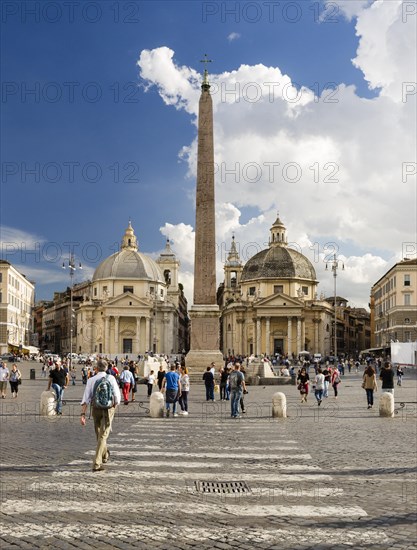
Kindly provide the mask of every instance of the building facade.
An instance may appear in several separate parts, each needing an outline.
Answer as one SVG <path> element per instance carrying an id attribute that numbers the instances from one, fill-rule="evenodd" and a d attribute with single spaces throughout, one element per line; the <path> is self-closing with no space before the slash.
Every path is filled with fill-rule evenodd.
<path id="1" fill-rule="evenodd" d="M 0 260 L 0 352 L 5 353 L 9 351 L 18 353 L 25 351 L 25 346 L 32 346 L 33 321 L 33 308 L 34 304 L 35 288 L 34 284 L 27 279 L 25 275 L 21 273 L 11 264 L 4 260 Z"/>
<path id="2" fill-rule="evenodd" d="M 417 340 L 417 258 L 402 261 L 397 263 L 372 286 L 370 301 L 371 312 L 372 348 L 387 347 L 392 342 L 413 342 Z"/>
<path id="3" fill-rule="evenodd" d="M 325 299 L 333 308 L 336 303 L 336 326 L 337 348 L 338 355 L 349 357 L 357 358 L 362 351 L 371 347 L 371 328 L 370 313 L 364 308 L 354 308 L 348 305 L 348 300 L 340 296 L 336 296 L 336 302 L 333 296 Z M 332 321 L 332 341 L 334 338 L 334 318 Z M 333 354 L 334 343 L 332 349 L 332 356 Z"/>
<path id="4" fill-rule="evenodd" d="M 278 217 L 270 230 L 269 247 L 255 255 L 244 266 L 240 260 L 236 244 L 233 237 L 230 251 L 224 266 L 225 280 L 218 290 L 218 300 L 221 310 L 221 348 L 224 355 L 271 355 L 275 354 L 295 356 L 302 351 L 330 355 L 332 344 L 331 338 L 333 307 L 321 297 L 317 298 L 317 287 L 318 283 L 313 265 L 305 256 L 288 246 L 286 228 Z"/>
<path id="5" fill-rule="evenodd" d="M 76 311 L 77 319 L 76 352 L 104 354 L 110 356 L 135 356 L 150 351 L 167 354 L 180 352 L 188 347 L 188 336 L 184 320 L 188 319 L 187 304 L 182 288 L 178 282 L 179 262 L 167 241 L 165 249 L 156 261 L 140 252 L 134 231 L 130 222 L 122 240 L 121 249 L 103 261 L 96 269 L 91 283 L 89 292 Z"/>

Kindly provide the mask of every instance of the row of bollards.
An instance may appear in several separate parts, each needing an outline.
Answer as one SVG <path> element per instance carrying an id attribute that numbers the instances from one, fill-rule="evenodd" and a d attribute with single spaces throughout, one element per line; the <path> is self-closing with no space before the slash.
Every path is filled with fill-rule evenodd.
<path id="1" fill-rule="evenodd" d="M 272 417 L 277 418 L 287 418 L 287 407 L 285 394 L 281 392 L 276 392 L 272 398 Z M 155 418 L 160 418 L 164 417 L 164 395 L 160 392 L 154 392 L 150 398 L 150 417 Z M 379 400 L 379 416 L 384 417 L 394 417 L 394 396 L 390 393 L 383 393 Z M 55 394 L 51 391 L 44 391 L 41 396 L 41 416 L 50 416 L 55 415 Z"/>

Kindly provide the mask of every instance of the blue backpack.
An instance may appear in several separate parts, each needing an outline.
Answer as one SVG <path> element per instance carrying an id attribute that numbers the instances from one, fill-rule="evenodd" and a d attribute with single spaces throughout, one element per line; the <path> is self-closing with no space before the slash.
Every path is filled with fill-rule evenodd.
<path id="1" fill-rule="evenodd" d="M 101 378 L 96 382 L 94 386 L 93 393 L 92 406 L 98 409 L 102 409 L 104 410 L 112 408 L 114 405 L 114 391 L 108 375 Z"/>

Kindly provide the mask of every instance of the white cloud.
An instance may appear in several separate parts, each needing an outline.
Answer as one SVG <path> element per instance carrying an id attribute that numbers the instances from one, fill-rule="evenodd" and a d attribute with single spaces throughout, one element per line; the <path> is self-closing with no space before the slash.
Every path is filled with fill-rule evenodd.
<path id="1" fill-rule="evenodd" d="M 333 0 L 329 3 L 325 2 L 323 6 L 323 11 L 321 15 L 321 20 L 325 22 L 331 18 L 335 18 L 337 21 L 339 13 L 343 14 L 346 19 L 350 21 L 351 19 L 360 15 L 364 9 L 368 7 L 375 0 Z"/>
<path id="2" fill-rule="evenodd" d="M 240 38 L 241 36 L 240 34 L 236 32 L 233 32 L 229 34 L 227 38 L 229 41 L 230 42 L 231 42 Z"/>
<path id="3" fill-rule="evenodd" d="M 327 91 L 317 99 L 310 90 L 302 88 L 298 92 L 291 79 L 276 67 L 242 65 L 234 71 L 210 75 L 214 110 L 217 214 L 216 227 L 219 250 L 230 241 L 232 231 L 248 252 L 250 242 L 254 251 L 264 248 L 269 236 L 269 228 L 278 210 L 287 227 L 289 240 L 298 243 L 304 253 L 317 262 L 318 279 L 327 284 L 322 259 L 328 242 L 336 242 L 338 253 L 346 255 L 346 270 L 342 279 L 346 297 L 367 305 L 370 287 L 401 254 L 402 243 L 415 241 L 415 176 L 402 181 L 403 162 L 415 161 L 415 122 L 415 101 L 401 102 L 399 79 L 414 78 L 415 50 L 404 46 L 404 40 L 412 39 L 411 25 L 403 22 L 398 1 L 381 2 L 368 6 L 363 3 L 355 12 L 357 18 L 356 27 L 360 40 L 354 64 L 362 70 L 371 87 L 381 86 L 381 94 L 372 100 L 359 97 L 353 86 L 341 85 L 330 98 Z M 148 86 L 155 85 L 164 101 L 192 115 L 192 125 L 197 123 L 200 78 L 194 70 L 175 65 L 172 51 L 168 47 L 142 52 L 138 67 Z M 171 225 L 170 236 L 175 240 L 174 228 L 179 231 L 179 239 L 175 247 L 187 270 L 192 273 L 193 243 L 192 227 Z M 188 176 L 196 178 L 196 139 L 181 148 L 182 160 L 188 163 Z M 241 210 L 246 207 L 254 208 L 259 213 L 246 223 L 241 223 Z M 222 281 L 222 262 L 225 258 L 220 254 L 218 260 L 218 281 Z M 332 292 L 331 279 L 328 291 Z"/>
<path id="4" fill-rule="evenodd" d="M 403 101 L 403 90 L 407 83 L 416 83 L 416 66 L 415 53 L 417 48 L 416 37 L 416 16 L 407 16 L 405 6 L 410 3 L 394 0 L 374 2 L 369 9 L 363 10 L 357 20 L 356 29 L 357 34 L 360 38 L 356 57 L 353 61 L 354 65 L 363 71 L 365 78 L 368 82 L 371 89 L 381 88 L 381 95 L 389 97 L 397 102 Z"/>
<path id="5" fill-rule="evenodd" d="M 7 226 L 0 226 L 0 244 L 3 254 L 8 255 L 6 254 L 14 255 L 14 251 L 20 251 L 24 247 L 25 251 L 32 251 L 40 247 L 44 243 L 46 242 L 46 239 L 35 234 L 26 232 L 19 229 Z"/>

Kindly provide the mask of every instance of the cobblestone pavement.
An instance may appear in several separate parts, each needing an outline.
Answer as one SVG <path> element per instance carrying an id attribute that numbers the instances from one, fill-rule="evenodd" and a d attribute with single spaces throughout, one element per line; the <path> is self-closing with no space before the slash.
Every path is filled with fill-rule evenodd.
<path id="1" fill-rule="evenodd" d="M 248 549 L 415 549 L 417 539 L 416 516 L 416 423 L 417 395 L 416 372 L 408 370 L 402 386 L 395 390 L 397 414 L 392 420 L 378 416 L 378 393 L 375 408 L 368 411 L 359 373 L 343 377 L 338 400 L 329 397 L 319 408 L 311 395 L 308 403 L 301 405 L 295 386 L 251 387 L 246 397 L 247 413 L 240 419 L 231 419 L 228 402 L 204 403 L 202 386 L 191 387 L 190 416 L 165 419 L 149 419 L 144 385 L 139 388 L 138 401 L 118 408 L 109 442 L 111 457 L 105 472 L 93 473 L 91 469 L 95 442 L 92 420 L 83 429 L 79 422 L 79 402 L 84 388 L 80 382 L 68 388 L 62 417 L 43 418 L 39 416 L 40 395 L 47 385 L 36 363 L 21 364 L 24 378 L 17 399 L 8 398 L 0 402 L 1 517 L 0 522 L 0 549 L 55 549 L 185 549 L 189 548 Z M 224 483 L 245 482 L 244 493 L 200 493 L 201 482 Z M 271 419 L 271 397 L 277 390 L 287 394 L 289 418 Z M 29 380 L 29 368 L 36 368 L 36 380 Z"/>

